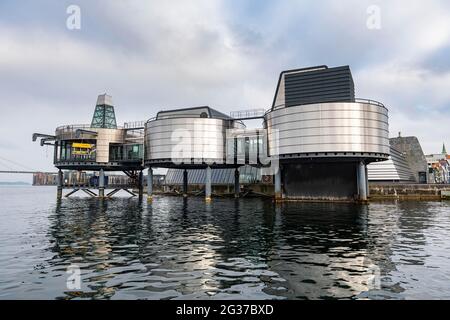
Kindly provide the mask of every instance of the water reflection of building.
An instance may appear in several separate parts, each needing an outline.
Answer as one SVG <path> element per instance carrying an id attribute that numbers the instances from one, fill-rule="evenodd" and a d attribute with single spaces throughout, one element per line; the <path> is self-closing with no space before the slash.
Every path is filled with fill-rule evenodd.
<path id="1" fill-rule="evenodd" d="M 425 264 L 427 256 L 424 250 L 426 246 L 425 234 L 433 219 L 429 203 L 374 203 L 367 207 L 362 207 L 347 205 L 311 204 L 284 206 L 279 209 L 274 230 L 276 241 L 270 259 L 270 268 L 287 281 L 278 283 L 288 288 L 288 296 L 294 298 L 320 299 L 325 298 L 367 298 L 371 299 L 384 298 L 401 298 L 408 287 L 409 279 L 405 279 L 406 270 Z"/>
<path id="2" fill-rule="evenodd" d="M 423 251 L 426 244 L 425 232 L 433 218 L 429 203 L 373 203 L 369 207 L 349 204 L 311 203 L 285 203 L 281 206 L 260 199 L 232 200 L 226 199 L 207 204 L 197 198 L 183 199 L 175 197 L 162 197 L 147 206 L 126 199 L 100 203 L 96 201 L 63 201 L 51 218 L 49 239 L 54 257 L 49 263 L 63 273 L 69 264 L 78 264 L 82 267 L 83 287 L 77 296 L 102 298 L 106 297 L 177 298 L 215 298 L 246 297 L 274 298 L 278 297 L 318 299 L 323 298 L 372 298 L 379 294 L 400 293 L 404 291 L 396 270 L 412 264 L 423 265 L 427 258 Z M 375 286 L 380 274 L 383 278 L 381 292 Z M 68 298 L 74 293 L 67 293 Z"/>
<path id="3" fill-rule="evenodd" d="M 372 260 L 366 240 L 368 223 L 368 207 L 345 204 L 285 204 L 279 211 L 279 220 L 275 229 L 276 241 L 269 260 L 270 268 L 278 273 L 286 281 L 279 284 L 287 286 L 289 298 L 310 299 L 333 298 L 349 298 L 357 295 L 362 292 L 369 290 L 375 264 Z"/>
<path id="4" fill-rule="evenodd" d="M 54 215 L 50 217 L 51 224 L 49 233 L 50 249 L 55 255 L 49 262 L 51 266 L 60 268 L 63 275 L 68 266 L 75 265 L 81 267 L 82 283 L 81 290 L 69 290 L 65 288 L 61 288 L 64 299 L 77 298 L 107 298 L 114 295 L 116 288 L 107 282 L 114 278 L 115 268 L 128 267 L 128 259 L 133 260 L 136 256 L 134 251 L 127 249 L 123 260 L 117 258 L 116 254 L 117 248 L 125 243 L 120 235 L 128 234 L 126 237 L 132 237 L 136 242 L 136 229 L 140 227 L 138 221 L 131 219 L 129 214 L 140 217 L 139 205 L 131 201 L 126 201 L 119 205 L 119 215 L 123 215 L 119 223 L 111 218 L 112 211 L 108 202 L 66 200 L 64 203 L 58 202 Z M 129 225 L 133 225 L 133 229 L 128 229 Z M 127 239 L 127 244 L 134 241 Z M 120 227 L 125 229 L 120 231 Z"/>

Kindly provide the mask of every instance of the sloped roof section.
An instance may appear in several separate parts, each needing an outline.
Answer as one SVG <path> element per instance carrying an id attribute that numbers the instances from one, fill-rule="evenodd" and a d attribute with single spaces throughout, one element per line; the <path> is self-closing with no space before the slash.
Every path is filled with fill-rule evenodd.
<path id="1" fill-rule="evenodd" d="M 158 112 L 156 117 L 158 120 L 160 119 L 181 118 L 185 117 L 202 118 L 210 118 L 230 120 L 233 118 L 216 110 L 207 106 L 201 106 L 199 107 L 186 108 L 180 109 L 176 109 L 161 111 Z"/>

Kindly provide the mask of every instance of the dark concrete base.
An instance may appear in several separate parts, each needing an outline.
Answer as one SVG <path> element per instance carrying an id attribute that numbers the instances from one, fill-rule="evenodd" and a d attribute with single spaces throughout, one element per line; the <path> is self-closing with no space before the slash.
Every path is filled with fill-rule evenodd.
<path id="1" fill-rule="evenodd" d="M 288 200 L 339 201 L 354 201 L 357 197 L 357 163 L 349 162 L 344 162 L 334 163 L 329 162 L 325 163 L 299 163 L 283 164 L 282 174 L 284 189 L 284 199 Z"/>

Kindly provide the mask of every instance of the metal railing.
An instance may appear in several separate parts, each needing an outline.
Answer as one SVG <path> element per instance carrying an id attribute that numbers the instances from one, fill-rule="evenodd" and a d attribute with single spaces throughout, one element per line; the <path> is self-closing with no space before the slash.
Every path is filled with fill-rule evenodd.
<path id="1" fill-rule="evenodd" d="M 230 112 L 230 117 L 234 119 L 244 120 L 245 119 L 251 119 L 260 118 L 264 117 L 265 111 L 266 113 L 265 109 L 250 109 L 252 110 L 248 110 L 234 111 Z"/>
<path id="2" fill-rule="evenodd" d="M 387 109 L 381 102 L 375 100 L 360 98 L 355 98 L 355 102 L 361 103 L 365 103 L 374 105 Z"/>
<path id="3" fill-rule="evenodd" d="M 64 162 L 95 162 L 96 160 L 96 153 L 94 152 L 95 153 L 84 155 L 78 155 L 62 156 L 57 158 L 56 161 L 57 163 Z"/>
<path id="4" fill-rule="evenodd" d="M 146 121 L 135 121 L 131 122 L 125 122 L 123 128 L 126 129 L 141 129 L 145 127 L 145 125 Z"/>
<path id="5" fill-rule="evenodd" d="M 316 104 L 335 103 L 362 103 L 374 105 L 381 107 L 387 110 L 387 108 L 380 102 L 375 100 L 360 98 L 355 98 L 355 100 L 353 101 L 340 101 L 338 100 L 334 101 L 330 101 L 311 103 L 303 103 L 298 105 L 298 106 Z M 285 104 L 282 104 L 274 106 L 272 108 L 266 111 L 265 115 L 270 112 L 278 109 L 281 108 L 285 107 Z"/>
<path id="6" fill-rule="evenodd" d="M 79 129 L 85 129 L 83 130 L 91 129 L 100 129 L 98 128 L 92 128 L 91 125 L 92 124 L 73 124 L 69 125 L 62 125 L 57 127 L 56 130 L 58 132 L 70 132 L 75 131 Z M 123 127 L 121 126 L 116 126 L 118 127 L 113 129 L 123 129 Z"/>

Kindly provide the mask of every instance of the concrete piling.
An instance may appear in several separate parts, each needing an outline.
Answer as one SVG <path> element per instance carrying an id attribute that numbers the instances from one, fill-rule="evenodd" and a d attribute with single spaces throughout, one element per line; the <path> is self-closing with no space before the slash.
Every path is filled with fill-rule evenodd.
<path id="1" fill-rule="evenodd" d="M 142 169 L 139 173 L 138 184 L 138 196 L 140 201 L 142 200 L 143 196 L 144 179 L 143 178 L 143 173 Z"/>
<path id="2" fill-rule="evenodd" d="M 99 172 L 99 198 L 102 199 L 105 197 L 105 178 L 104 171 L 102 168 Z"/>
<path id="3" fill-rule="evenodd" d="M 360 201 L 365 202 L 367 201 L 367 181 L 366 170 L 366 166 L 363 161 L 360 161 L 357 166 L 357 171 L 358 169 L 357 176 L 358 189 L 359 199 Z"/>
<path id="4" fill-rule="evenodd" d="M 60 168 L 58 172 L 57 187 L 57 199 L 60 200 L 62 199 L 63 181 L 63 173 L 61 169 Z"/>
<path id="5" fill-rule="evenodd" d="M 278 201 L 282 199 L 281 182 L 281 169 L 282 168 L 278 167 L 274 176 L 274 184 L 275 200 Z"/>
<path id="6" fill-rule="evenodd" d="M 184 169 L 183 174 L 183 197 L 187 198 L 188 194 L 187 195 L 188 191 L 188 174 L 187 169 Z"/>
<path id="7" fill-rule="evenodd" d="M 148 169 L 147 182 L 147 199 L 150 203 L 153 199 L 153 172 L 152 168 L 150 168 Z"/>
<path id="8" fill-rule="evenodd" d="M 239 198 L 240 192 L 240 175 L 239 168 L 235 168 L 234 177 L 234 192 L 235 198 Z"/>
<path id="9" fill-rule="evenodd" d="M 205 170 L 206 170 L 205 179 L 205 200 L 206 202 L 210 202 L 211 200 L 211 193 L 212 187 L 211 188 L 212 178 L 212 170 L 210 166 L 207 166 Z"/>

